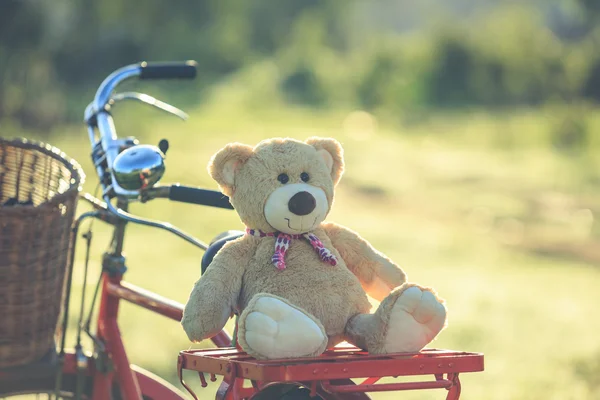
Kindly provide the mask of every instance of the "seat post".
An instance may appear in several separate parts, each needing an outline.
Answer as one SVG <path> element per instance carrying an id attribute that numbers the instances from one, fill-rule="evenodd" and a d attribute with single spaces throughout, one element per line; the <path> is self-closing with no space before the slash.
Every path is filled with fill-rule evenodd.
<path id="1" fill-rule="evenodd" d="M 229 241 L 237 239 L 245 234 L 244 232 L 240 231 L 227 231 L 222 234 L 218 235 L 209 246 L 202 258 L 201 265 L 201 270 L 202 276 L 208 267 L 211 263 L 214 257 L 223 246 Z M 223 237 L 224 233 L 226 235 Z"/>

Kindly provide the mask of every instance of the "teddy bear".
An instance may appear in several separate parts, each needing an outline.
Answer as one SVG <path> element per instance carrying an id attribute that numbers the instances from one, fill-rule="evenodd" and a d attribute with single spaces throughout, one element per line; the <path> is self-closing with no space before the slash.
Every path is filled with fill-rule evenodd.
<path id="1" fill-rule="evenodd" d="M 233 314 L 238 314 L 237 342 L 246 353 L 258 359 L 273 359 L 317 356 L 344 340 L 374 354 L 421 351 L 446 325 L 446 306 L 433 289 L 408 282 L 404 271 L 354 231 L 333 222 L 324 222 L 334 202 L 334 188 L 344 172 L 343 148 L 336 139 L 312 137 L 304 142 L 289 138 L 276 138 L 262 141 L 254 147 L 238 143 L 228 144 L 214 155 L 208 165 L 209 173 L 229 199 L 246 228 L 245 235 L 228 242 L 219 250 L 205 272 L 195 284 L 186 305 L 181 323 L 190 341 L 201 341 L 217 334 Z M 370 313 L 372 306 L 367 295 L 381 302 L 375 312 Z"/>

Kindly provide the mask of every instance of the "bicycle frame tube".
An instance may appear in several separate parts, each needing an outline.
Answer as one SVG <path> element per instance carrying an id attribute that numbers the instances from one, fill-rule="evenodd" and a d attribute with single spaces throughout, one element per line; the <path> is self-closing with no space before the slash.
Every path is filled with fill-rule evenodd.
<path id="1" fill-rule="evenodd" d="M 122 281 L 122 275 L 112 275 L 105 273 L 103 277 L 102 292 L 98 320 L 98 338 L 102 340 L 106 347 L 107 351 L 110 355 L 116 371 L 115 376 L 119 383 L 123 398 L 127 400 L 134 400 L 141 399 L 141 389 L 136 374 L 131 368 L 130 364 L 120 333 L 117 321 L 120 298 L 180 322 L 183 311 L 183 305 L 143 289 Z M 106 393 L 110 393 L 112 377 L 97 371 L 95 375 L 94 400 L 106 398 Z M 211 339 L 216 346 L 221 347 L 231 346 L 231 340 L 225 331 L 222 331 Z"/>
<path id="2" fill-rule="evenodd" d="M 105 285 L 104 289 L 110 297 L 122 299 L 142 307 L 176 321 L 181 321 L 184 307 L 182 304 L 166 298 L 144 289 L 123 281 L 116 283 L 109 280 Z M 212 342 L 218 347 L 231 347 L 231 339 L 225 331 L 220 331 L 218 334 L 211 338 Z"/>
<path id="3" fill-rule="evenodd" d="M 118 381 L 123 399 L 128 400 L 140 400 L 142 391 L 135 372 L 131 368 L 130 363 L 121 336 L 117 321 L 120 299 L 125 300 L 176 321 L 180 321 L 183 313 L 183 305 L 179 303 L 122 281 L 123 274 L 112 271 L 104 271 L 98 318 L 98 338 L 104 343 L 107 352 L 110 356 L 115 368 L 115 377 Z M 94 380 L 94 400 L 105 399 L 111 389 L 112 381 L 112 375 L 96 370 Z M 226 347 L 231 346 L 231 340 L 225 330 L 221 332 L 212 338 L 213 343 L 219 347 Z M 124 235 L 124 226 L 115 230 L 116 238 L 115 247 L 120 250 L 122 246 L 122 235 Z"/>
<path id="4" fill-rule="evenodd" d="M 98 338 L 103 341 L 107 351 L 111 356 L 116 372 L 116 377 L 119 383 L 122 395 L 125 400 L 137 400 L 142 398 L 139 384 L 131 368 L 120 333 L 118 326 L 117 319 L 119 304 L 119 299 L 115 297 L 110 296 L 106 288 L 109 282 L 117 284 L 121 281 L 122 275 L 111 276 L 105 273 L 103 277 L 103 287 L 98 319 Z M 94 394 L 94 400 L 101 398 L 99 394 L 110 393 L 110 388 L 105 385 L 111 381 L 102 378 L 103 373 L 97 372 L 95 377 Z M 98 385 L 99 381 L 103 383 Z"/>

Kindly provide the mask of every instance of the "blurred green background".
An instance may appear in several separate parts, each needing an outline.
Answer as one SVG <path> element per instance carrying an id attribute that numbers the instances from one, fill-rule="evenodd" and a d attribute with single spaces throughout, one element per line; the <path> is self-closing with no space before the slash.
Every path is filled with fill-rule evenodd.
<path id="1" fill-rule="evenodd" d="M 130 83 L 123 89 L 145 91 L 185 109 L 192 116 L 186 124 L 137 105 L 118 105 L 114 113 L 120 136 L 133 135 L 152 145 L 165 136 L 171 143 L 164 180 L 215 188 L 205 169 L 210 156 L 231 140 L 253 144 L 267 137 L 288 136 L 303 140 L 312 135 L 333 136 L 345 146 L 347 167 L 330 219 L 356 230 L 404 268 L 411 280 L 435 287 L 449 305 L 449 325 L 432 346 L 486 353 L 486 372 L 463 376 L 464 399 L 595 399 L 600 397 L 600 290 L 600 109 L 600 3 L 594 0 L 455 0 L 293 1 L 289 0 L 142 2 L 74 0 L 3 0 L 0 4 L 0 136 L 24 136 L 50 142 L 81 162 L 88 175 L 85 190 L 94 192 L 97 182 L 89 158 L 90 150 L 81 115 L 102 79 L 115 69 L 133 62 L 194 59 L 200 64 L 196 82 Z M 130 281 L 184 303 L 199 274 L 201 252 L 165 233 L 131 225 L 126 242 Z M 178 324 L 125 304 L 120 324 L 132 361 L 176 383 L 176 353 L 191 346 Z M 161 201 L 131 207 L 134 213 L 170 221 L 206 241 L 224 230 L 242 228 L 235 213 Z M 100 257 L 109 240 L 109 230 L 96 222 L 89 288 L 100 271 Z M 377 399 L 444 399 L 442 391 L 373 395 Z M 83 281 L 83 253 L 80 245 L 76 267 L 75 303 Z M 190 375 L 201 395 L 210 398 L 217 386 L 201 389 Z"/>

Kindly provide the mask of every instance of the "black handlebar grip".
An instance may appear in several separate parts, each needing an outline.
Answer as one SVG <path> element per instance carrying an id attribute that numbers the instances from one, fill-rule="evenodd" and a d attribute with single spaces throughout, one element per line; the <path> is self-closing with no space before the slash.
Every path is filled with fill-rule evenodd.
<path id="1" fill-rule="evenodd" d="M 139 78 L 142 79 L 194 79 L 196 76 L 196 71 L 197 63 L 191 60 L 184 62 L 160 62 L 150 63 L 144 62 L 140 63 L 141 72 Z"/>
<path id="2" fill-rule="evenodd" d="M 169 194 L 169 199 L 171 200 L 195 204 L 221 208 L 230 209 L 234 209 L 232 205 L 231 205 L 227 196 L 218 191 L 176 185 L 172 185 Z"/>

